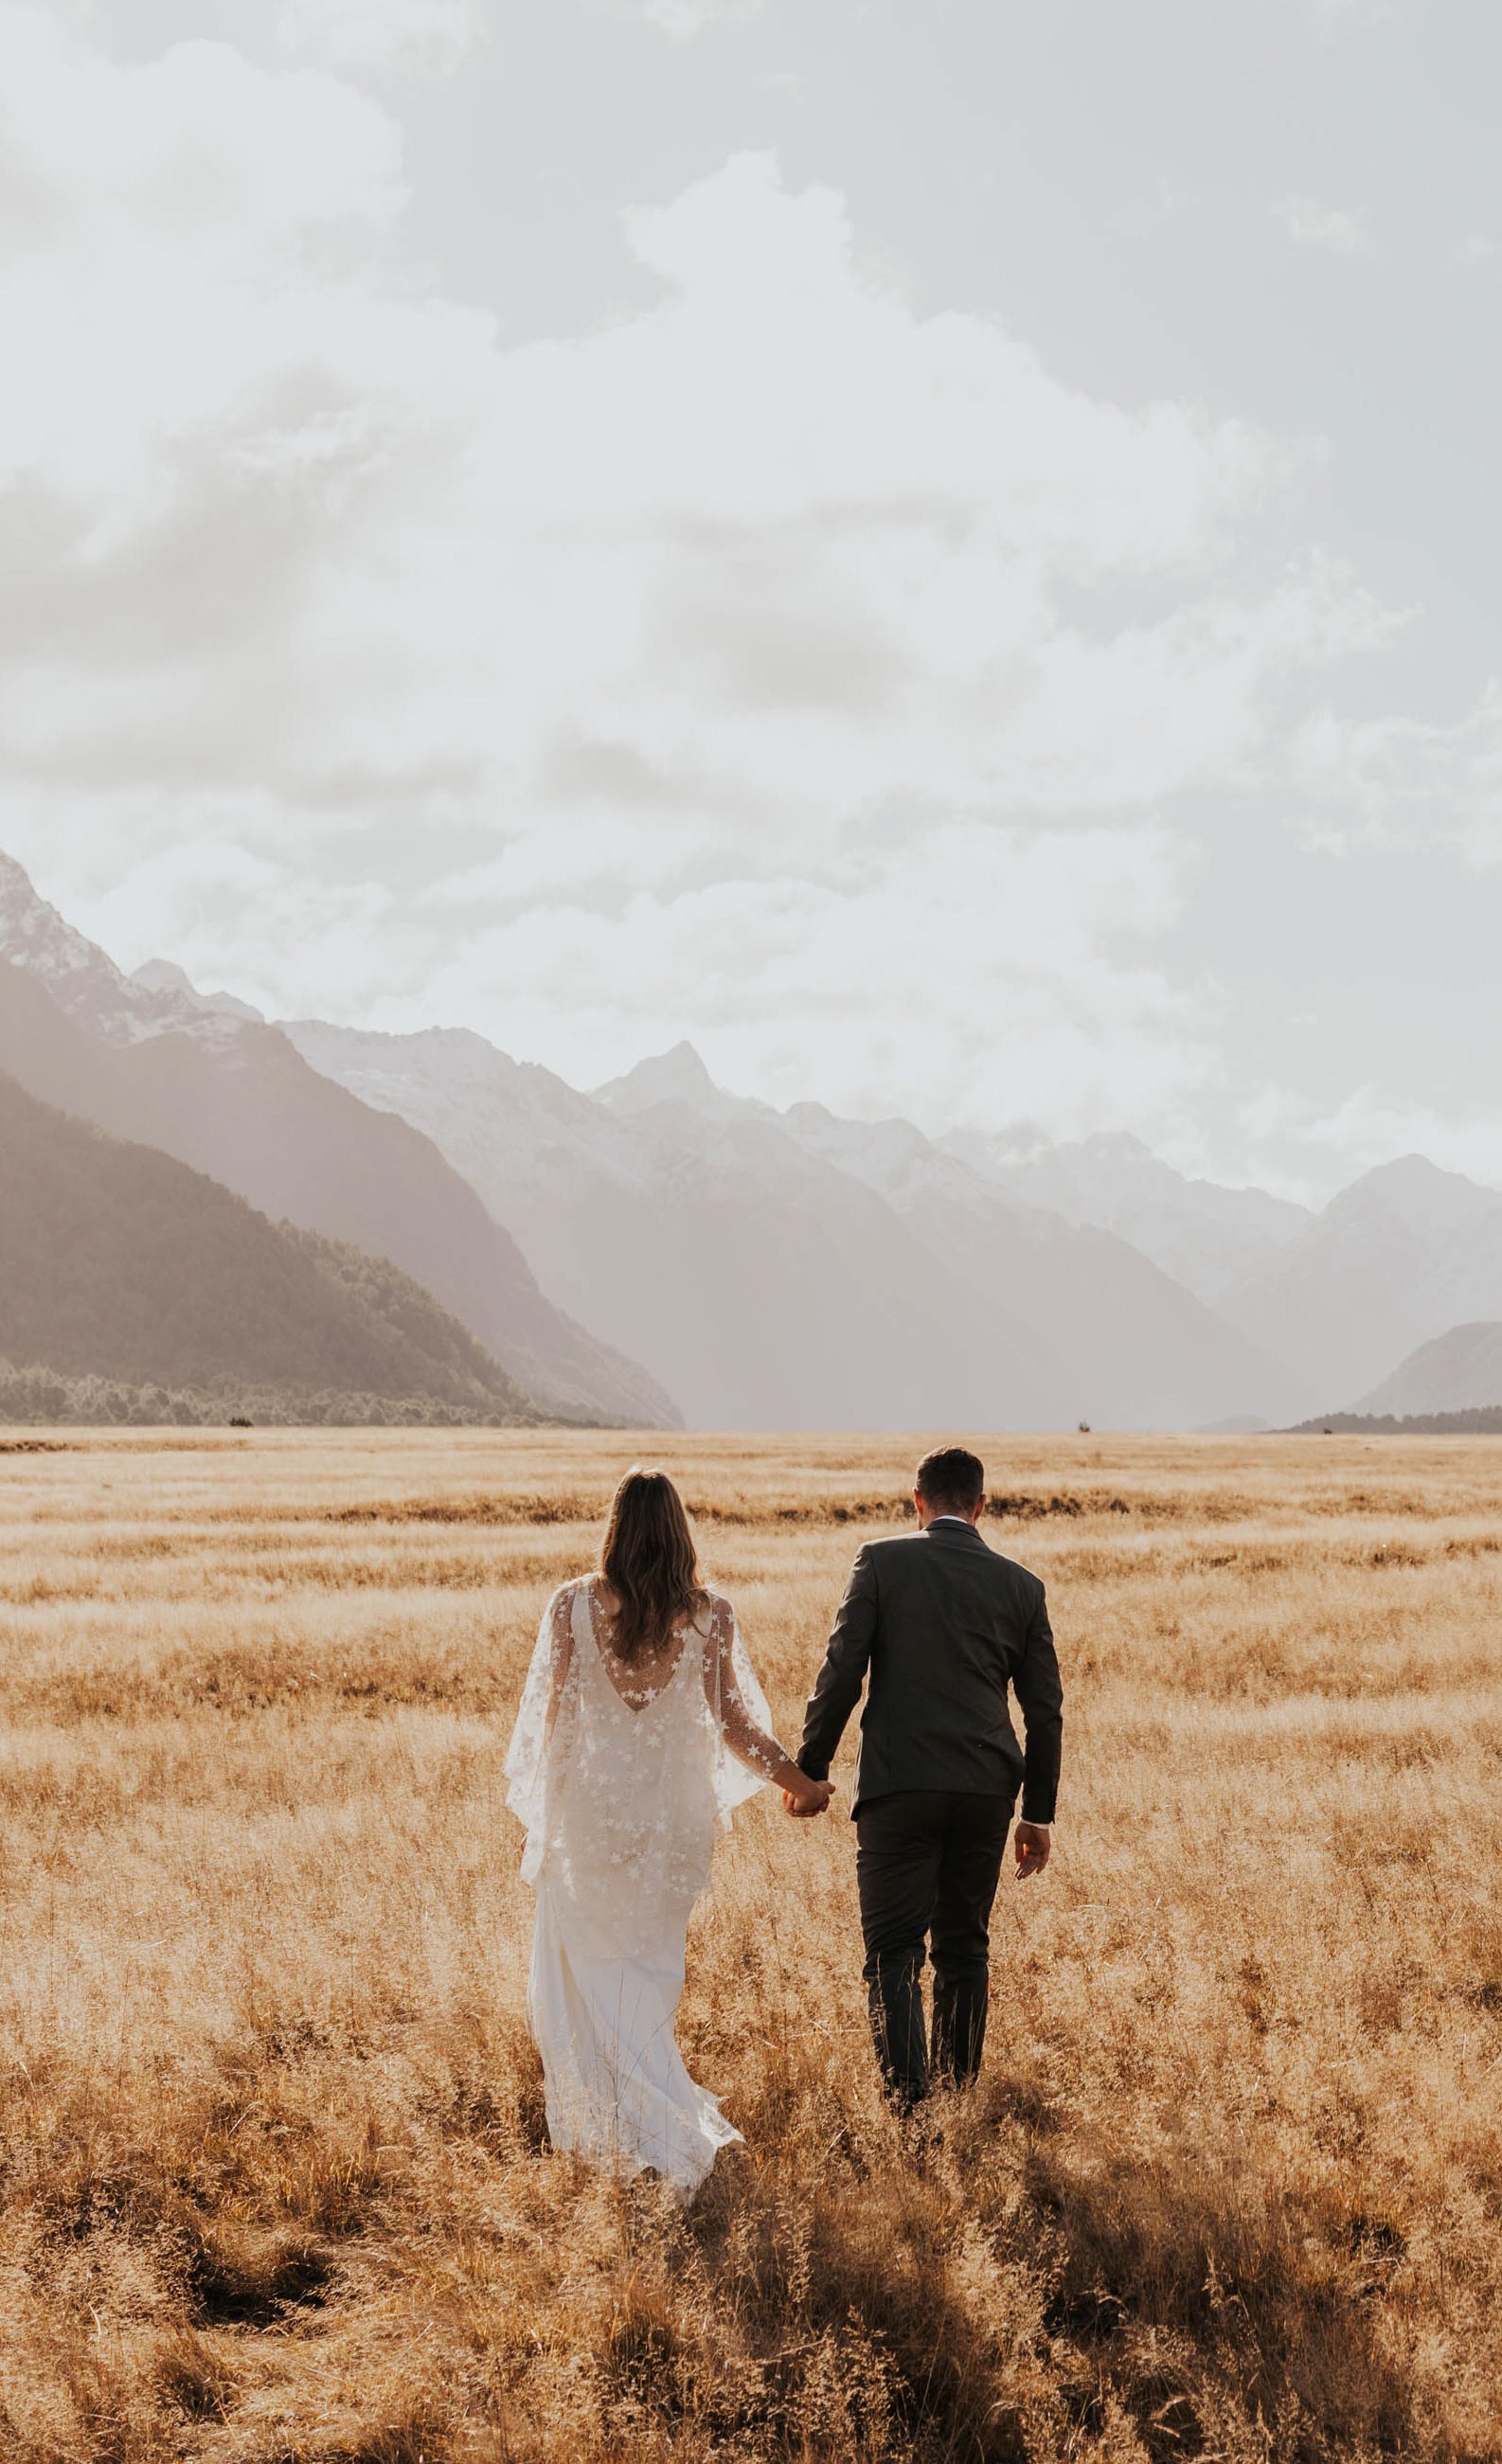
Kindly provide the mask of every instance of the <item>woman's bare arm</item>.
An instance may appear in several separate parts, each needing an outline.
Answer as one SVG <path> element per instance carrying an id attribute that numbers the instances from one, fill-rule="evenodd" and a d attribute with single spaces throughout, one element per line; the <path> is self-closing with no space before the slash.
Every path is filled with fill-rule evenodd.
<path id="1" fill-rule="evenodd" d="M 831 1792 L 827 1782 L 809 1780 L 778 1743 L 752 1719 L 740 1690 L 734 1665 L 734 1617 L 729 1602 L 718 1597 L 713 1602 L 710 1641 L 705 1656 L 705 1690 L 728 1749 L 757 1776 L 778 1787 L 804 1813 L 821 1813 Z"/>

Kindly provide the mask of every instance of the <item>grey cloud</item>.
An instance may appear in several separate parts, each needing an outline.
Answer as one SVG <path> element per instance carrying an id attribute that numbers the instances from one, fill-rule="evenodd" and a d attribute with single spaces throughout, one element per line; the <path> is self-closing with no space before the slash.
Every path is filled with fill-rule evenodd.
<path id="1" fill-rule="evenodd" d="M 602 802 L 630 809 L 669 810 L 696 801 L 696 790 L 684 780 L 673 777 L 628 742 L 593 737 L 582 733 L 563 733 L 550 743 L 541 766 L 541 782 L 544 795 L 561 803 Z"/>
<path id="2" fill-rule="evenodd" d="M 274 382 L 185 434 L 159 440 L 142 511 L 101 538 L 98 505 L 43 478 L 21 482 L 0 497 L 0 641 L 15 673 L 46 673 L 67 692 L 66 709 L 50 739 L 26 736 L 9 759 L 37 772 L 102 783 L 239 781 L 299 788 L 329 803 L 351 801 L 360 777 L 386 801 L 419 776 L 456 794 L 477 784 L 479 765 L 462 754 L 380 775 L 372 763 L 323 761 L 311 738 L 321 710 L 320 686 L 302 650 L 299 630 L 322 573 L 420 488 L 424 448 L 391 422 L 386 428 L 325 369 L 313 364 L 281 372 Z M 132 703 L 121 690 L 132 676 L 152 687 Z M 355 671 L 346 654 L 342 683 L 348 692 Z"/>
<path id="3" fill-rule="evenodd" d="M 678 668 L 708 680 L 727 700 L 750 709 L 814 710 L 855 715 L 901 693 L 911 672 L 913 654 L 863 607 L 828 549 L 849 546 L 878 527 L 851 508 L 825 518 L 762 526 L 673 526 L 679 553 L 657 595 L 653 628 L 665 653 Z"/>
<path id="4" fill-rule="evenodd" d="M 816 709 L 857 715 L 901 693 L 910 675 L 909 663 L 896 644 L 855 612 L 807 605 L 749 605 L 733 597 L 696 599 L 686 595 L 660 628 L 662 642 L 679 667 L 711 679 L 726 699 L 752 709 Z"/>
<path id="5" fill-rule="evenodd" d="M 368 406 L 318 364 L 288 368 L 217 417 L 156 443 L 140 514 L 117 512 L 100 542 L 100 504 L 44 478 L 23 481 L 0 500 L 7 550 L 0 587 L 0 615 L 11 648 L 63 649 L 89 661 L 132 666 L 188 650 L 202 655 L 258 634 L 282 637 L 304 597 L 311 571 L 362 525 L 389 483 L 394 431 L 381 432 Z"/>

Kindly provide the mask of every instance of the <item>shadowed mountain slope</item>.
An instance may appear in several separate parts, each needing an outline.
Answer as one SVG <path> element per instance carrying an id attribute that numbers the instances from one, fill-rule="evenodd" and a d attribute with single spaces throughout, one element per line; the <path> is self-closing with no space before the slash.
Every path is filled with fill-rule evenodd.
<path id="1" fill-rule="evenodd" d="M 0 1356 L 20 1369 L 36 1364 L 63 1374 L 198 1390 L 225 1384 L 422 1397 L 528 1422 L 540 1417 L 530 1398 L 461 1325 L 389 1263 L 268 1220 L 220 1185 L 152 1148 L 122 1141 L 40 1102 L 0 1071 Z"/>
<path id="2" fill-rule="evenodd" d="M 134 983 L 37 897 L 20 868 L 0 855 L 0 1064 L 32 1091 L 119 1135 L 152 1145 L 217 1179 L 264 1212 L 391 1260 L 451 1310 L 542 1406 L 568 1416 L 673 1426 L 681 1418 L 671 1397 L 635 1363 L 598 1340 L 545 1298 L 515 1241 L 428 1137 L 389 1111 L 374 1111 L 308 1065 L 277 1029 L 198 1001 L 189 991 Z"/>
<path id="3" fill-rule="evenodd" d="M 1458 1412 L 1483 1408 L 1502 1408 L 1502 1321 L 1481 1321 L 1455 1327 L 1414 1351 L 1390 1375 L 1350 1407 L 1354 1413 L 1401 1416 Z"/>

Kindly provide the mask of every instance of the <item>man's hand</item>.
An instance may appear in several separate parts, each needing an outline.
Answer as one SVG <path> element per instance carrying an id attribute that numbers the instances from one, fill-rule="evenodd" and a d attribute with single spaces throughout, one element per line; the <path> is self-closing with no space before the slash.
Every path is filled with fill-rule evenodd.
<path id="1" fill-rule="evenodd" d="M 1014 1851 L 1016 1862 L 1015 1880 L 1020 1883 L 1042 1872 L 1048 1863 L 1050 1852 L 1051 1837 L 1049 1826 L 1024 1821 L 1017 1822 L 1014 1834 Z"/>
<path id="2" fill-rule="evenodd" d="M 816 1816 L 825 1811 L 833 1793 L 832 1783 L 828 1780 L 816 1781 L 796 1771 L 794 1780 L 783 1792 L 784 1812 L 797 1819 Z"/>

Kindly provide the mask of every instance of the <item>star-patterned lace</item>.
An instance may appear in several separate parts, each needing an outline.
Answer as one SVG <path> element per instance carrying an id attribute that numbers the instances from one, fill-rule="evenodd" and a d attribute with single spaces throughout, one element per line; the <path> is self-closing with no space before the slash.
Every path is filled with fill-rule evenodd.
<path id="1" fill-rule="evenodd" d="M 602 1587 L 595 1577 L 564 1584 L 547 1605 L 507 1758 L 508 1800 L 529 1831 L 522 1873 L 533 1881 L 545 1867 L 570 1892 L 604 1909 L 616 1889 L 691 1900 L 707 1885 L 714 1827 L 762 1782 L 778 1779 L 787 1767 L 728 1600 L 709 1593 L 708 1614 L 682 1624 L 657 1653 L 630 1663 L 615 1654 Z"/>

